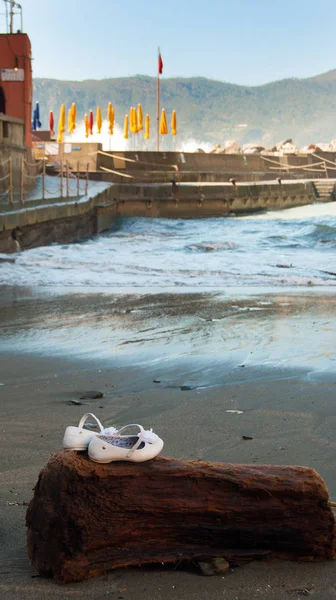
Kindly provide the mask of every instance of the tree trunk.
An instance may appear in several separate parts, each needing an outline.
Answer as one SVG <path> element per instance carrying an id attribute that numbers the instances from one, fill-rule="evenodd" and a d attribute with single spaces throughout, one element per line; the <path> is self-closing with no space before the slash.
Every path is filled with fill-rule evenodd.
<path id="1" fill-rule="evenodd" d="M 52 456 L 40 474 L 34 496 L 27 510 L 27 547 L 32 566 L 44 575 L 50 576 L 62 583 L 81 580 L 98 575 L 114 568 L 151 563 L 179 563 L 186 560 L 205 561 L 220 556 L 232 565 L 238 565 L 257 558 L 269 558 L 314 561 L 333 559 L 335 555 L 335 519 L 328 503 L 328 491 L 321 477 L 311 468 L 291 466 L 245 465 L 183 461 L 159 457 L 147 463 L 137 464 L 122 462 L 103 465 L 90 461 L 86 454 L 64 451 Z"/>

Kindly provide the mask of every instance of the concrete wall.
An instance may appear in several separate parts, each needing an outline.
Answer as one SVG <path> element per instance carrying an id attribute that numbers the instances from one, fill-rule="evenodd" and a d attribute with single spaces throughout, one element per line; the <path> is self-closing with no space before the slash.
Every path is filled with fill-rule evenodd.
<path id="1" fill-rule="evenodd" d="M 56 141 L 45 141 L 41 140 L 33 142 L 33 152 L 36 160 L 40 160 L 44 158 L 48 159 L 47 165 L 60 167 L 61 162 L 68 163 L 70 169 L 76 172 L 79 164 L 79 170 L 83 173 L 86 169 L 86 165 L 88 164 L 89 171 L 97 171 L 97 152 L 103 148 L 101 144 L 87 142 L 81 143 L 59 143 Z M 51 146 L 58 151 L 57 154 L 49 154 L 48 148 L 50 151 Z M 71 152 L 65 151 L 71 148 Z"/>
<path id="2" fill-rule="evenodd" d="M 72 151 L 68 153 L 64 152 L 65 145 L 60 143 L 58 155 L 49 157 L 51 163 L 59 165 L 61 160 L 67 161 L 73 170 L 77 169 L 77 160 L 81 163 L 80 169 L 84 170 L 86 163 L 89 162 L 90 178 L 119 183 L 127 181 L 134 183 L 146 182 L 150 183 L 169 182 L 173 179 L 179 182 L 212 182 L 229 181 L 230 177 L 239 181 L 250 181 L 275 180 L 278 176 L 287 179 L 336 177 L 336 153 L 319 152 L 316 157 L 310 154 L 296 155 L 287 155 L 282 157 L 258 155 L 189 153 L 177 152 L 149 152 L 145 151 L 101 152 L 102 148 L 101 144 L 83 142 L 71 144 Z M 43 158 L 47 154 L 48 142 L 34 142 L 34 152 L 37 159 Z M 325 165 L 317 164 L 325 161 Z"/>
<path id="3" fill-rule="evenodd" d="M 16 235 L 22 249 L 48 244 L 52 242 L 70 242 L 109 229 L 117 216 L 133 216 L 183 218 L 196 218 L 230 216 L 272 209 L 278 210 L 308 204 L 316 200 L 314 186 L 311 182 L 303 183 L 250 185 L 212 184 L 205 185 L 183 184 L 173 188 L 172 184 L 148 185 L 114 184 L 93 198 L 84 198 L 79 200 L 57 199 L 50 201 L 35 201 L 20 210 L 14 210 L 10 207 L 0 213 L 0 252 L 11 252 L 16 249 L 12 238 Z"/>
<path id="4" fill-rule="evenodd" d="M 9 167 L 8 160 L 11 156 L 12 164 L 13 185 L 15 190 L 19 188 L 20 184 L 21 163 L 23 158 L 32 164 L 33 160 L 30 149 L 25 146 L 25 122 L 21 119 L 0 115 L 0 179 L 9 174 Z M 9 177 L 3 181 L 0 181 L 0 192 L 6 191 L 9 186 Z M 24 186 L 29 188 L 32 182 L 27 180 Z M 35 174 L 36 168 L 30 168 L 30 174 Z"/>
<path id="5" fill-rule="evenodd" d="M 110 188 L 92 198 L 74 199 L 58 198 L 46 200 L 39 200 L 31 201 L 23 208 L 13 210 L 10 206 L 2 207 L 0 214 L 0 252 L 15 252 L 17 248 L 12 238 L 16 236 L 22 250 L 56 242 L 61 243 L 67 243 L 90 236 L 98 232 L 96 206 L 110 204 Z"/>
<path id="6" fill-rule="evenodd" d="M 173 179 L 179 182 L 189 181 L 200 182 L 211 182 L 228 181 L 231 177 L 239 181 L 250 181 L 275 180 L 278 176 L 287 179 L 336 177 L 336 153 L 319 153 L 317 158 L 310 154 L 298 155 L 290 155 L 279 157 L 258 155 L 189 153 L 173 152 L 130 152 L 115 152 L 99 154 L 97 178 L 113 182 L 120 182 L 125 181 L 125 175 L 130 176 L 130 181 L 137 182 L 167 182 Z M 99 172 L 100 168 L 116 170 L 119 174 L 114 173 Z M 325 160 L 325 166 L 316 164 Z M 295 167 L 292 171 L 289 167 Z"/>
<path id="7" fill-rule="evenodd" d="M 210 184 L 206 185 L 180 184 L 174 191 L 171 185 L 166 184 L 156 185 L 148 185 L 114 184 L 110 189 L 111 206 L 97 206 L 97 218 L 98 230 L 101 231 L 110 227 L 116 214 L 123 216 L 137 216 L 179 218 L 199 218 L 245 214 L 267 210 L 279 210 L 309 204 L 317 200 L 312 182 L 278 185 L 270 185 L 266 184 L 254 185 Z"/>

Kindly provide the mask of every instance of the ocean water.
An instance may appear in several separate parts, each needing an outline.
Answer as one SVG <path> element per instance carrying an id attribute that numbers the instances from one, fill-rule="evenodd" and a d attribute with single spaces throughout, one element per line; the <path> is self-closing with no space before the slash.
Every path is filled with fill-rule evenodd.
<path id="1" fill-rule="evenodd" d="M 110 231 L 81 243 L 66 245 L 53 245 L 29 250 L 14 256 L 15 262 L 6 263 L 6 256 L 0 257 L 0 284 L 15 286 L 38 286 L 58 288 L 112 288 L 119 293 L 126 293 L 131 289 L 163 291 L 168 288 L 175 291 L 200 290 L 224 290 L 231 287 L 262 286 L 267 288 L 314 286 L 336 286 L 336 203 L 309 206 L 246 217 L 188 220 L 154 219 L 138 218 L 120 219 Z"/>
<path id="2" fill-rule="evenodd" d="M 141 218 L 119 219 L 110 231 L 77 244 L 66 245 L 58 244 L 0 257 L 0 320 L 0 352 L 35 353 L 76 357 L 102 364 L 139 365 L 172 387 L 184 384 L 195 386 L 222 385 L 240 373 L 240 377 L 253 378 L 254 368 L 283 370 L 286 377 L 298 369 L 313 381 L 322 380 L 336 382 L 336 202 L 243 217 L 194 220 L 147 219 Z"/>

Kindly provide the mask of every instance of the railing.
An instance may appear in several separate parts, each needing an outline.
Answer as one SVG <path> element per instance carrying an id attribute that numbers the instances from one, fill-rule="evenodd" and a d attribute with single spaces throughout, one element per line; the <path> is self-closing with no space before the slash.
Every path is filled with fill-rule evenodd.
<path id="1" fill-rule="evenodd" d="M 89 166 L 87 162 L 84 166 L 78 161 L 76 174 L 71 170 L 67 161 L 61 161 L 58 167 L 58 174 L 51 176 L 46 174 L 46 159 L 29 163 L 25 158 L 21 158 L 20 170 L 14 169 L 12 159 L 10 156 L 6 161 L 2 161 L 0 167 L 0 203 L 14 206 L 17 202 L 18 197 L 22 206 L 24 206 L 26 200 L 37 199 L 51 199 L 57 197 L 63 198 L 78 197 L 88 194 L 89 174 Z M 83 166 L 83 171 L 81 171 L 81 166 Z"/>

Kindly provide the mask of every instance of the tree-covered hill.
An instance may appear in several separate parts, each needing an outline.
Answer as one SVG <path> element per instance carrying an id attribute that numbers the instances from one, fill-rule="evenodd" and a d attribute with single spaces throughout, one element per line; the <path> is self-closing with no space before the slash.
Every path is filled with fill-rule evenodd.
<path id="1" fill-rule="evenodd" d="M 241 143 L 258 142 L 265 146 L 270 146 L 290 136 L 299 145 L 329 141 L 336 138 L 336 69 L 309 79 L 287 79 L 260 86 L 249 87 L 200 78 L 161 79 L 161 104 L 169 113 L 175 108 L 178 116 L 178 128 L 180 139 L 188 139 L 193 138 L 200 141 L 221 144 L 228 139 L 236 139 Z M 72 102 L 76 102 L 78 119 L 82 120 L 84 113 L 99 106 L 106 112 L 107 102 L 112 101 L 116 115 L 116 122 L 122 127 L 124 116 L 131 106 L 142 103 L 144 113 L 149 113 L 154 124 L 156 105 L 156 79 L 146 76 L 135 76 L 122 78 L 98 80 L 88 80 L 80 82 L 48 79 L 34 79 L 34 101 L 39 100 L 43 127 L 47 129 L 47 116 L 50 109 L 54 110 L 56 118 L 62 101 L 69 107 Z"/>

